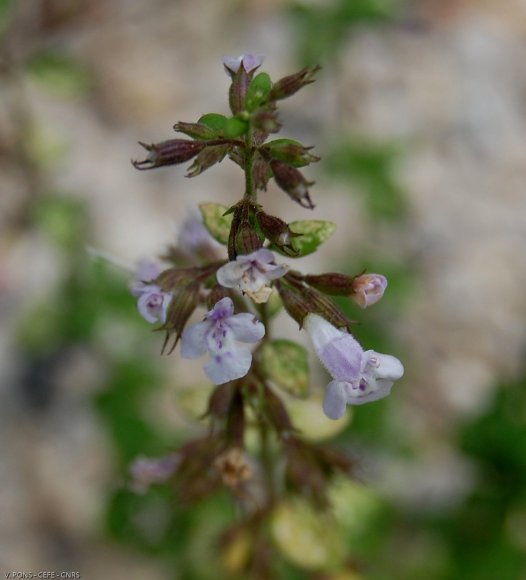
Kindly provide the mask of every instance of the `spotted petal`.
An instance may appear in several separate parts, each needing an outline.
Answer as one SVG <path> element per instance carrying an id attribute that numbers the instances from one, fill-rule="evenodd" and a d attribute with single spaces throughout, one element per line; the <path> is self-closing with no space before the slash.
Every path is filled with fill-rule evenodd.
<path id="1" fill-rule="evenodd" d="M 198 358 L 207 352 L 207 344 L 206 339 L 211 327 L 211 322 L 205 321 L 186 327 L 182 335 L 181 342 L 181 354 L 184 358 L 193 359 Z"/>
<path id="2" fill-rule="evenodd" d="M 219 385 L 245 376 L 249 371 L 252 359 L 252 354 L 248 349 L 240 347 L 225 352 L 221 354 L 217 354 L 213 355 L 210 361 L 203 367 L 205 372 L 208 377 L 214 384 Z"/>

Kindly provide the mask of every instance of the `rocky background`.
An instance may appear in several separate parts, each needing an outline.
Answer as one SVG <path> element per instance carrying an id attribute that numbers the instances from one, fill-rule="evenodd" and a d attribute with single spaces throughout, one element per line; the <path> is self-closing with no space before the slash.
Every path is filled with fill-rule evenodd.
<path id="1" fill-rule="evenodd" d="M 310 28 L 304 13 L 330 12 L 330 3 L 244 0 L 114 0 L 28 0 L 0 4 L 0 571 L 79 570 L 84 578 L 167 578 L 162 560 L 107 538 L 101 530 L 108 493 L 125 483 L 116 470 L 112 436 L 93 403 L 108 378 L 107 358 L 127 350 L 144 351 L 168 378 L 149 403 L 149 418 L 164 425 L 186 425 L 173 395 L 174 381 L 189 386 L 193 379 L 177 355 L 158 359 L 159 337 L 138 321 L 133 340 L 125 323 L 100 322 L 96 349 L 75 341 L 47 351 L 41 306 L 56 300 L 76 259 L 57 244 L 63 225 L 46 201 L 59 199 L 59 208 L 80 208 L 85 230 L 75 230 L 91 253 L 109 255 L 126 266 L 159 252 L 173 238 L 176 224 L 187 206 L 203 201 L 236 202 L 241 192 L 240 172 L 227 161 L 195 180 L 185 180 L 182 167 L 139 173 L 128 162 L 142 155 L 136 141 L 155 142 L 171 137 L 175 121 L 193 121 L 208 111 L 226 112 L 227 78 L 222 69 L 221 56 L 249 52 L 266 54 L 265 68 L 274 79 L 294 71 L 315 56 L 323 67 L 317 82 L 283 105 L 284 134 L 314 144 L 323 161 L 308 172 L 317 183 L 312 191 L 318 218 L 336 221 L 339 230 L 317 255 L 305 259 L 301 269 L 317 272 L 341 268 L 353 273 L 382 263 L 393 273 L 393 294 L 388 291 L 377 313 L 361 317 L 365 327 L 371 315 L 377 330 L 406 365 L 406 374 L 382 409 L 389 407 L 388 430 L 410 454 L 376 451 L 365 476 L 382 495 L 412 514 L 449 509 L 463 501 L 481 481 L 478 466 L 456 446 L 458 427 L 483 416 L 495 401 L 498 387 L 521 377 L 526 336 L 526 72 L 522 57 L 526 49 L 526 1 L 454 0 L 422 0 L 380 9 L 376 14 L 332 31 L 330 19 Z M 262 197 L 264 206 L 286 219 L 309 219 L 307 214 L 272 186 Z M 506 529 L 518 551 L 526 549 L 526 506 L 522 503 L 510 512 Z M 410 560 L 426 553 L 427 531 L 398 540 Z M 395 205 L 376 209 L 367 197 L 386 187 Z M 524 430 L 526 406 L 517 410 L 517 425 Z M 351 144 L 351 162 L 337 147 Z M 101 298 L 93 291 L 88 298 L 93 308 Z M 124 291 L 128 280 L 115 269 Z M 370 156 L 360 166 L 362 149 Z M 519 578 L 515 569 L 503 578 Z M 292 325 L 282 332 L 296 333 Z"/>

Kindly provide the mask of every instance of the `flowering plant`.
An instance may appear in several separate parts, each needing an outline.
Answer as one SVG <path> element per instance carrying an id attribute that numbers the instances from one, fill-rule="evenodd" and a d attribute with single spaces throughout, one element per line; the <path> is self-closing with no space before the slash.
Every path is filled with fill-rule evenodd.
<path id="1" fill-rule="evenodd" d="M 230 208 L 214 203 L 204 203 L 183 222 L 177 242 L 162 258 L 168 265 L 164 269 L 153 263 L 142 263 L 132 287 L 140 314 L 150 323 L 159 322 L 166 336 L 162 351 L 172 352 L 180 341 L 182 358 L 197 358 L 209 354 L 203 372 L 216 387 L 209 400 L 207 415 L 212 426 L 208 436 L 191 442 L 166 457 L 155 460 L 141 458 L 132 470 L 137 490 L 162 481 L 172 481 L 182 499 L 195 500 L 214 492 L 222 484 L 230 488 L 243 507 L 247 518 L 240 524 L 254 541 L 245 566 L 260 569 L 267 565 L 255 545 L 265 517 L 273 513 L 282 497 L 301 495 L 319 507 L 327 504 L 327 485 L 336 472 L 350 474 L 351 462 L 346 453 L 304 440 L 294 427 L 283 397 L 308 395 L 308 352 L 293 341 L 272 338 L 270 327 L 273 316 L 282 307 L 310 337 L 316 353 L 333 379 L 327 386 L 321 412 L 334 421 L 344 417 L 347 406 L 375 401 L 388 395 L 395 381 L 403 375 L 403 366 L 397 358 L 363 349 L 351 333 L 352 322 L 329 296 L 346 296 L 365 309 L 382 298 L 388 282 L 381 274 L 365 273 L 353 276 L 338 273 L 304 274 L 290 266 L 290 262 L 313 252 L 334 232 L 335 224 L 321 220 L 300 220 L 289 223 L 266 212 L 257 197 L 271 180 L 303 209 L 315 209 L 308 188 L 313 185 L 299 169 L 319 160 L 309 147 L 290 139 L 268 139 L 282 127 L 277 112 L 278 102 L 289 97 L 313 81 L 319 67 L 309 67 L 273 82 L 266 72 L 258 72 L 263 60 L 258 54 L 224 58 L 225 70 L 230 78 L 229 101 L 232 116 L 210 113 L 193 122 L 177 122 L 173 128 L 187 137 L 142 145 L 148 153 L 145 159 L 132 162 L 137 169 L 146 170 L 192 161 L 187 176 L 194 177 L 226 158 L 237 164 L 246 175 L 243 197 Z M 259 431 L 258 457 L 248 454 L 246 433 L 253 423 Z M 206 312 L 200 322 L 190 322 L 196 310 L 204 307 Z"/>

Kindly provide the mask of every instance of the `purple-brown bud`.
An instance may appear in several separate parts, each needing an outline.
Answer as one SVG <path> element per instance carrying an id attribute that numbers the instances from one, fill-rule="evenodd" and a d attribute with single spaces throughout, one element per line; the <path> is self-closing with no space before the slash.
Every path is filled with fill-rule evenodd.
<path id="1" fill-rule="evenodd" d="M 279 79 L 273 86 L 269 95 L 269 100 L 277 100 L 289 97 L 308 84 L 314 82 L 314 76 L 321 67 L 317 65 L 313 67 L 306 67 L 297 73 Z"/>
<path id="2" fill-rule="evenodd" d="M 235 245 L 236 255 L 247 255 L 252 253 L 262 247 L 262 241 L 257 234 L 254 228 L 250 223 L 248 219 L 244 219 L 239 225 L 235 237 Z"/>
<path id="3" fill-rule="evenodd" d="M 188 320 L 197 306 L 199 297 L 199 282 L 193 282 L 188 285 L 180 289 L 173 297 L 169 307 L 166 323 L 163 325 L 162 329 L 167 331 L 166 337 L 163 345 L 162 352 L 164 353 L 171 335 L 176 334 L 173 343 L 168 352 L 169 355 L 175 348 L 180 338 Z"/>
<path id="4" fill-rule="evenodd" d="M 229 103 L 231 111 L 235 115 L 245 110 L 245 103 L 249 85 L 252 77 L 252 73 L 248 73 L 243 66 L 239 66 L 238 70 L 232 74 L 232 82 L 229 91 Z"/>
<path id="5" fill-rule="evenodd" d="M 275 285 L 277 289 L 286 311 L 298 324 L 301 329 L 303 326 L 303 320 L 310 312 L 310 305 L 298 290 L 278 281 Z"/>
<path id="6" fill-rule="evenodd" d="M 136 169 L 145 170 L 167 165 L 171 165 L 183 163 L 195 157 L 207 145 L 204 142 L 178 139 L 164 141 L 156 144 L 149 145 L 139 142 L 149 153 L 146 159 L 142 161 L 131 161 Z"/>
<path id="7" fill-rule="evenodd" d="M 378 302 L 382 297 L 387 286 L 387 280 L 383 275 L 372 273 L 370 274 L 363 274 L 354 278 L 352 285 L 351 299 L 363 309 Z"/>
<path id="8" fill-rule="evenodd" d="M 216 145 L 208 146 L 199 153 L 188 170 L 187 177 L 194 177 L 200 174 L 204 171 L 217 163 L 221 162 L 232 147 L 230 144 L 220 144 Z"/>
<path id="9" fill-rule="evenodd" d="M 269 162 L 277 185 L 291 197 L 295 201 L 304 208 L 311 209 L 315 207 L 312 202 L 307 188 L 315 183 L 307 181 L 300 171 L 280 161 L 274 160 Z"/>
<path id="10" fill-rule="evenodd" d="M 275 246 L 286 253 L 291 256 L 297 255 L 298 253 L 294 248 L 292 244 L 293 238 L 301 236 L 301 234 L 296 233 L 291 230 L 288 224 L 276 216 L 272 216 L 262 211 L 257 213 L 257 220 L 262 232 L 269 241 Z"/>
<path id="11" fill-rule="evenodd" d="M 320 291 L 330 295 L 343 296 L 349 296 L 353 291 L 353 283 L 354 277 L 339 273 L 324 273 L 326 274 L 314 275 L 306 275 L 304 279 L 306 283 Z"/>

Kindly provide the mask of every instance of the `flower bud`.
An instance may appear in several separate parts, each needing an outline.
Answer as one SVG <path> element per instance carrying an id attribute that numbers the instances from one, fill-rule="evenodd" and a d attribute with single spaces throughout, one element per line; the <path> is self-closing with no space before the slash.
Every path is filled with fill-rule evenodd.
<path id="1" fill-rule="evenodd" d="M 235 115 L 245 110 L 245 103 L 249 85 L 252 75 L 247 72 L 243 66 L 240 66 L 236 72 L 232 76 L 232 82 L 229 91 L 229 103 L 231 111 Z"/>
<path id="2" fill-rule="evenodd" d="M 235 245 L 236 255 L 247 255 L 252 253 L 262 247 L 262 241 L 257 234 L 254 228 L 246 218 L 240 223 L 235 236 Z"/>
<path id="3" fill-rule="evenodd" d="M 297 73 L 279 79 L 273 86 L 269 95 L 269 100 L 277 100 L 289 97 L 308 84 L 314 82 L 314 76 L 321 67 L 317 65 L 313 67 L 306 67 Z"/>
<path id="4" fill-rule="evenodd" d="M 161 352 L 164 353 L 171 335 L 175 333 L 175 339 L 167 354 L 171 354 L 175 348 L 182 334 L 188 320 L 197 306 L 199 295 L 199 282 L 193 282 L 182 288 L 175 294 L 170 304 L 166 322 L 161 329 L 168 331 Z"/>
<path id="5" fill-rule="evenodd" d="M 295 141 L 288 139 L 278 139 L 266 144 L 263 148 L 263 154 L 267 154 L 272 158 L 294 166 L 295 167 L 301 167 L 320 160 L 320 157 L 310 154 L 309 151 L 313 147 L 306 147 Z"/>
<path id="6" fill-rule="evenodd" d="M 387 280 L 383 275 L 372 273 L 370 274 L 363 274 L 354 278 L 352 285 L 351 299 L 363 309 L 376 303 L 381 299 L 387 286 Z"/>
<path id="7" fill-rule="evenodd" d="M 320 291 L 330 295 L 343 296 L 349 296 L 353 290 L 353 283 L 354 277 L 339 273 L 324 273 L 326 274 L 314 275 L 306 275 L 304 279 L 306 283 Z"/>
<path id="8" fill-rule="evenodd" d="M 309 303 L 307 301 L 298 290 L 291 287 L 280 282 L 276 282 L 276 286 L 285 309 L 288 314 L 298 323 L 301 329 L 303 326 L 303 321 L 310 311 Z"/>
<path id="9" fill-rule="evenodd" d="M 190 137 L 194 139 L 203 139 L 201 140 L 214 139 L 216 136 L 216 131 L 209 127 L 201 123 L 196 123 L 178 122 L 172 127 L 177 132 L 183 133 Z"/>
<path id="10" fill-rule="evenodd" d="M 304 208 L 311 209 L 315 207 L 312 202 L 307 188 L 315 183 L 307 181 L 300 171 L 277 160 L 273 160 L 270 164 L 277 185 L 291 197 L 295 201 Z"/>
<path id="11" fill-rule="evenodd" d="M 195 177 L 204 171 L 217 163 L 221 162 L 225 156 L 232 147 L 230 144 L 217 144 L 219 145 L 208 146 L 198 154 L 191 166 L 189 168 L 186 177 Z"/>
<path id="12" fill-rule="evenodd" d="M 136 169 L 143 170 L 152 169 L 161 166 L 178 164 L 186 162 L 196 156 L 207 145 L 204 142 L 178 139 L 164 141 L 156 144 L 149 145 L 139 142 L 149 153 L 146 159 L 142 161 L 131 161 Z"/>
<path id="13" fill-rule="evenodd" d="M 287 223 L 275 216 L 272 216 L 262 211 L 257 213 L 257 218 L 259 226 L 267 239 L 279 249 L 291 256 L 297 255 L 298 253 L 294 248 L 292 244 L 293 237 L 299 237 L 302 235 L 292 231 Z"/>

